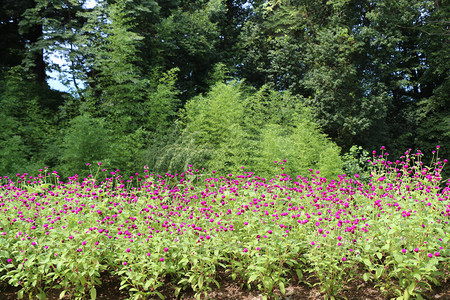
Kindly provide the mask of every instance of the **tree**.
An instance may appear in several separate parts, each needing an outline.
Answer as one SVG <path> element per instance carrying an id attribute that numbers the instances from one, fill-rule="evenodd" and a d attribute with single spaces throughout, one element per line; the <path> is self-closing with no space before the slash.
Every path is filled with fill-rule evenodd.
<path id="1" fill-rule="evenodd" d="M 20 66 L 12 67 L 5 78 L 0 81 L 0 119 L 0 126 L 2 129 L 0 136 L 0 174 L 5 175 L 18 172 L 31 172 L 47 163 L 55 163 L 52 159 L 48 148 L 56 134 L 55 126 L 56 122 L 55 107 L 51 104 L 62 102 L 62 98 L 60 94 L 49 89 L 47 85 L 43 85 L 33 80 L 27 80 L 26 74 Z"/>
<path id="2" fill-rule="evenodd" d="M 244 45 L 250 49 L 243 62 L 242 72 L 253 85 L 272 84 L 276 90 L 288 90 L 303 97 L 325 132 L 346 151 L 355 143 L 367 147 L 374 147 L 380 144 L 390 144 L 395 150 L 417 145 L 411 128 L 417 127 L 417 105 L 427 99 L 444 84 L 448 68 L 444 62 L 439 63 L 433 58 L 438 52 L 440 57 L 448 57 L 448 49 L 444 35 L 446 31 L 445 10 L 439 1 L 382 1 L 352 0 L 311 1 L 303 0 L 291 1 L 273 0 L 257 8 L 255 16 L 247 22 L 241 36 Z"/>

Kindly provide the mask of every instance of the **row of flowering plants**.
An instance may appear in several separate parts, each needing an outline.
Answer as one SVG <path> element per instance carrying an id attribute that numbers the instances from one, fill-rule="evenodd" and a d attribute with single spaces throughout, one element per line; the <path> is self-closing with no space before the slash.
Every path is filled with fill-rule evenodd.
<path id="1" fill-rule="evenodd" d="M 39 175 L 17 174 L 17 178 L 0 177 L 0 281 L 19 288 L 18 297 L 46 299 L 50 289 L 61 290 L 60 298 L 83 299 L 96 299 L 98 287 L 105 271 L 120 278 L 122 290 L 127 291 L 131 299 L 163 298 L 162 286 L 170 282 L 176 296 L 191 288 L 198 298 L 207 298 L 210 291 L 219 284 L 218 278 L 222 273 L 251 289 L 257 289 L 267 298 L 275 298 L 294 282 L 317 282 L 326 299 L 338 298 L 347 282 L 361 278 L 370 282 L 388 297 L 400 299 L 421 299 L 422 295 L 440 283 L 449 274 L 450 184 L 440 177 L 446 161 L 439 160 L 436 152 L 430 166 L 422 162 L 422 153 L 408 151 L 398 161 L 390 162 L 383 148 L 381 154 L 373 153 L 373 159 L 368 162 L 371 166 L 370 182 L 363 183 L 357 174 L 340 176 L 334 179 L 322 178 L 319 172 L 311 170 L 307 177 L 292 177 L 284 173 L 269 180 L 243 170 L 240 174 L 216 175 L 213 170 L 209 175 L 192 168 L 181 174 L 154 175 L 145 167 L 143 173 L 123 178 L 118 170 L 111 172 L 98 167 L 96 175 L 82 179 L 75 176 L 62 183 L 57 173 L 40 170 Z"/>

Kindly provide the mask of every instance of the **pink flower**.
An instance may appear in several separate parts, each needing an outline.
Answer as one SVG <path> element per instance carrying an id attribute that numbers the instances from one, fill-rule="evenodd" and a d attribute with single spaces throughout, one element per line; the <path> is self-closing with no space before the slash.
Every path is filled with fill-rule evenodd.
<path id="1" fill-rule="evenodd" d="M 249 249 L 245 248 L 243 250 L 244 254 L 246 252 L 248 252 L 248 250 Z"/>
<path id="2" fill-rule="evenodd" d="M 401 253 L 406 253 L 408 251 L 405 249 L 400 250 L 403 252 Z"/>
<path id="3" fill-rule="evenodd" d="M 435 254 L 433 254 L 437 257 L 440 256 L 440 252 L 435 252 Z"/>
<path id="4" fill-rule="evenodd" d="M 164 248 L 164 252 L 168 252 L 169 249 L 166 247 Z"/>
<path id="5" fill-rule="evenodd" d="M 164 258 L 162 256 L 160 259 L 160 262 L 163 262 L 164 260 Z"/>
<path id="6" fill-rule="evenodd" d="M 342 260 L 344 262 L 348 259 L 345 257 L 343 257 Z"/>

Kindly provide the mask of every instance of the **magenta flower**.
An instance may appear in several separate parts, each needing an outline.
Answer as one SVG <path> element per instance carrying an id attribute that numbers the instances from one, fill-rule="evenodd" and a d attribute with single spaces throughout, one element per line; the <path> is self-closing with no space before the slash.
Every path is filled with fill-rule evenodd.
<path id="1" fill-rule="evenodd" d="M 403 252 L 401 253 L 406 253 L 408 251 L 405 249 L 400 250 Z"/>
<path id="2" fill-rule="evenodd" d="M 130 252 L 131 251 L 128 247 L 126 250 L 126 252 Z"/>
<path id="3" fill-rule="evenodd" d="M 420 249 L 416 248 L 415 247 L 414 252 L 418 253 L 416 252 L 419 252 L 419 250 Z"/>
<path id="4" fill-rule="evenodd" d="M 435 254 L 433 254 L 437 257 L 440 256 L 440 252 L 435 252 Z"/>
<path id="5" fill-rule="evenodd" d="M 245 248 L 243 250 L 244 254 L 246 252 L 248 252 L 248 250 L 249 249 Z"/>
<path id="6" fill-rule="evenodd" d="M 164 252 L 168 252 L 169 248 L 168 250 L 168 247 L 165 247 L 164 250 Z"/>
<path id="7" fill-rule="evenodd" d="M 123 262 L 123 265 L 126 266 L 127 264 L 127 262 Z"/>
<path id="8" fill-rule="evenodd" d="M 432 253 L 428 253 L 428 257 L 432 258 L 433 256 L 433 254 Z"/>
<path id="9" fill-rule="evenodd" d="M 344 262 L 348 259 L 345 257 L 343 257 L 342 260 Z"/>
<path id="10" fill-rule="evenodd" d="M 160 262 L 163 262 L 164 260 L 164 258 L 162 256 L 160 259 Z"/>

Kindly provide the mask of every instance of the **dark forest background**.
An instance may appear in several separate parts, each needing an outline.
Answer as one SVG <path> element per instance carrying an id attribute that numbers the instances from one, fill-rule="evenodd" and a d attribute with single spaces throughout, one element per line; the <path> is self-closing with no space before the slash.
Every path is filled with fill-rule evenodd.
<path id="1" fill-rule="evenodd" d="M 367 157 L 384 145 L 394 160 L 408 149 L 420 150 L 431 159 L 431 152 L 440 144 L 439 157 L 450 158 L 450 87 L 449 74 L 450 5 L 448 0 L 299 0 L 286 1 L 194 0 L 97 0 L 95 7 L 87 6 L 85 0 L 0 0 L 0 176 L 24 172 L 34 173 L 45 166 L 65 176 L 88 174 L 87 162 L 96 165 L 100 160 L 103 167 L 130 175 L 147 165 L 154 172 L 179 172 L 191 165 L 231 173 L 244 165 L 247 170 L 269 175 L 279 171 L 273 162 L 286 159 L 285 171 L 296 175 L 316 167 L 326 176 L 344 172 L 360 172 Z M 60 82 L 71 89 L 68 93 L 55 90 L 48 85 L 48 73 L 60 73 Z M 55 64 L 54 56 L 61 56 L 64 64 Z"/>

